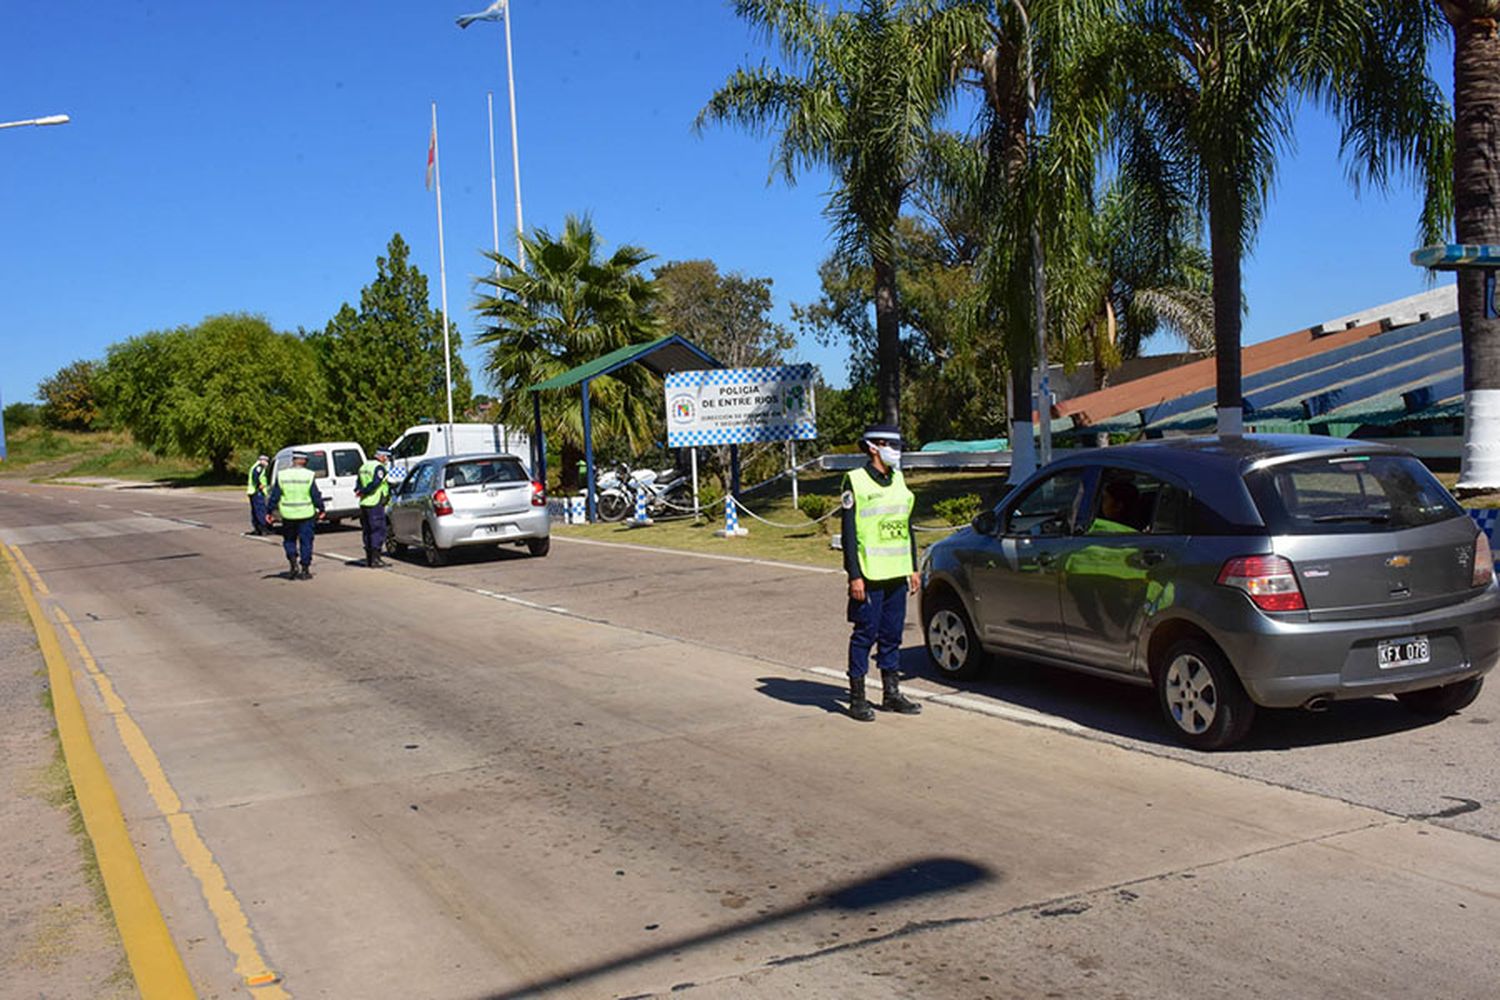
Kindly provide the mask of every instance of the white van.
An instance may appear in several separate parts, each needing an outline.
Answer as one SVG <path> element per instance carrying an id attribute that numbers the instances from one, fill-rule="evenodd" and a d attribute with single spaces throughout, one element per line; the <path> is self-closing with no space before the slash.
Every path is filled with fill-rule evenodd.
<path id="1" fill-rule="evenodd" d="M 509 453 L 519 457 L 528 470 L 531 464 L 531 443 L 527 433 L 497 423 L 426 423 L 409 427 L 390 447 L 392 455 L 387 475 L 392 484 L 403 481 L 409 470 L 424 459 L 452 455 Z"/>
<path id="2" fill-rule="evenodd" d="M 353 442 L 320 442 L 286 447 L 277 452 L 273 461 L 273 484 L 278 473 L 291 465 L 293 451 L 302 451 L 308 454 L 307 467 L 314 473 L 316 486 L 324 500 L 326 517 L 330 523 L 337 523 L 341 518 L 356 517 L 359 511 L 359 501 L 355 492 L 359 469 L 367 458 L 360 444 Z"/>

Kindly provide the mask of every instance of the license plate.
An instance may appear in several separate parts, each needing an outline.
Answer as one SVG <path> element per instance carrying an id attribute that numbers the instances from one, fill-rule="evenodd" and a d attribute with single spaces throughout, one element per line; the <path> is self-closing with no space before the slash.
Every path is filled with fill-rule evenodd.
<path id="1" fill-rule="evenodd" d="M 1426 636 L 1413 636 L 1394 640 L 1382 641 L 1377 645 L 1378 664 L 1381 669 L 1402 667 L 1427 663 L 1430 659 L 1430 642 Z"/>

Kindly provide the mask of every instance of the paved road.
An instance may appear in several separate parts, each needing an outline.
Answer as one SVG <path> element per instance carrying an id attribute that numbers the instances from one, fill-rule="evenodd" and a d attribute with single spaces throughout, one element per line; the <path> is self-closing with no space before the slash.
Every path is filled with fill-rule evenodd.
<path id="1" fill-rule="evenodd" d="M 351 567 L 357 533 L 326 533 L 313 582 L 284 581 L 279 549 L 238 534 L 245 519 L 240 497 L 40 487 L 0 481 L 0 540 L 21 546 L 145 737 L 244 911 L 257 946 L 293 996 L 640 996 L 679 991 L 695 996 L 1090 996 L 1492 996 L 1500 909 L 1493 728 L 1494 690 L 1460 718 L 1422 727 L 1384 703 L 1270 718 L 1249 750 L 1206 757 L 1164 744 L 1149 695 L 1014 665 L 996 679 L 950 694 L 928 677 L 913 686 L 936 696 L 924 716 L 859 726 L 838 714 L 840 648 L 841 579 L 835 574 L 557 541 L 548 559 L 476 557 L 437 571 L 413 563 L 385 573 Z M 206 996 L 243 995 L 216 916 L 173 845 L 171 826 L 94 698 L 96 733 L 189 968 Z M 1455 806 L 1457 798 L 1481 808 L 1434 822 L 1402 818 Z"/>

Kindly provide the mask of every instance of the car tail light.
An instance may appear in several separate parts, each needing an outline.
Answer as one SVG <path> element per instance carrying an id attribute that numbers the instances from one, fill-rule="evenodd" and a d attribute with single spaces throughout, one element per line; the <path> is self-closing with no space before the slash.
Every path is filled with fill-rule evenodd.
<path id="1" fill-rule="evenodd" d="M 1492 549 L 1487 535 L 1481 530 L 1476 539 L 1473 567 L 1472 586 L 1477 587 L 1487 586 L 1494 577 L 1493 558 Z"/>
<path id="2" fill-rule="evenodd" d="M 433 494 L 432 499 L 434 514 L 438 516 L 451 515 L 453 512 L 453 508 L 447 495 L 445 490 L 439 489 Z"/>
<path id="3" fill-rule="evenodd" d="M 531 486 L 531 505 L 535 507 L 545 507 L 547 503 L 547 499 L 544 484 L 538 481 L 532 481 Z"/>
<path id="4" fill-rule="evenodd" d="M 1287 559 L 1279 556 L 1249 556 L 1232 558 L 1225 563 L 1217 579 L 1217 583 L 1244 591 L 1260 609 L 1273 612 L 1305 610 L 1306 604 L 1292 565 Z"/>

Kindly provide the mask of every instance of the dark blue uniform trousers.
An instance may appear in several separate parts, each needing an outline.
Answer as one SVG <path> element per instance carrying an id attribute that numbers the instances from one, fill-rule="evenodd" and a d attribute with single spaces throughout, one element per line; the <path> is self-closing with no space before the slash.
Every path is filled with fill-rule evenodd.
<path id="1" fill-rule="evenodd" d="M 283 519 L 282 526 L 284 549 L 288 559 L 298 558 L 301 566 L 306 567 L 310 565 L 312 558 L 316 521 L 315 517 L 305 519 Z"/>
<path id="2" fill-rule="evenodd" d="M 252 530 L 258 533 L 264 532 L 269 529 L 266 520 L 267 508 L 265 495 L 259 492 L 250 495 L 250 505 Z"/>
<path id="3" fill-rule="evenodd" d="M 364 548 L 378 550 L 382 548 L 385 542 L 387 530 L 386 509 L 382 504 L 360 508 L 360 518 Z"/>
<path id="4" fill-rule="evenodd" d="M 897 669 L 905 619 L 908 580 L 904 577 L 893 581 L 865 581 L 866 601 L 849 600 L 847 617 L 854 627 L 850 638 L 848 672 L 850 678 L 862 678 L 867 674 L 871 649 L 877 647 L 876 664 L 881 671 Z"/>

